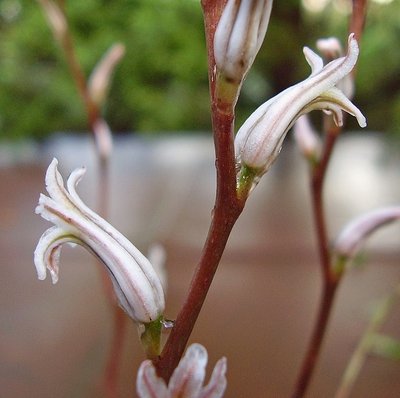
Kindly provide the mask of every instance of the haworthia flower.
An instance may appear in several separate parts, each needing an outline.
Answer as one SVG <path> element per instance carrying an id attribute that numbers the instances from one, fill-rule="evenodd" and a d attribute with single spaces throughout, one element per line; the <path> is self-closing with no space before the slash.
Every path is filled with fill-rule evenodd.
<path id="1" fill-rule="evenodd" d="M 167 386 L 163 379 L 159 378 L 151 361 L 147 360 L 142 363 L 139 369 L 137 377 L 137 393 L 140 398 L 219 398 L 223 396 L 227 383 L 225 375 L 226 371 L 226 358 L 222 358 L 216 363 L 210 380 L 207 386 L 203 386 L 205 375 L 205 369 L 208 359 L 207 350 L 201 345 L 196 343 L 189 346 L 184 356 L 175 370 Z"/>
<path id="2" fill-rule="evenodd" d="M 72 172 L 67 182 L 67 189 L 65 189 L 62 177 L 57 168 L 58 161 L 54 158 L 47 170 L 45 181 L 49 196 L 41 195 L 35 212 L 55 225 L 45 231 L 39 241 L 34 254 L 34 261 L 39 279 L 44 280 L 49 269 L 54 284 L 58 281 L 60 249 L 63 243 L 70 243 L 82 245 L 95 255 L 104 263 L 113 283 L 114 289 L 121 306 L 131 318 L 140 323 L 148 323 L 156 320 L 162 315 L 165 306 L 164 293 L 159 279 L 150 262 L 127 238 L 85 205 L 76 192 L 76 186 L 86 172 L 84 168 L 77 169 Z"/>
<path id="3" fill-rule="evenodd" d="M 300 116 L 316 109 L 325 110 L 332 112 L 336 124 L 342 125 L 342 110 L 356 117 L 360 127 L 366 127 L 366 120 L 361 112 L 335 85 L 353 69 L 358 57 L 359 49 L 353 34 L 350 34 L 348 42 L 348 52 L 346 56 L 332 61 L 324 66 L 321 58 L 309 48 L 304 48 L 305 57 L 312 70 L 311 75 L 303 81 L 285 90 L 262 105 L 248 118 L 239 130 L 235 138 L 235 153 L 239 168 L 248 168 L 254 171 L 259 176 L 266 172 L 278 155 L 287 132 Z"/>

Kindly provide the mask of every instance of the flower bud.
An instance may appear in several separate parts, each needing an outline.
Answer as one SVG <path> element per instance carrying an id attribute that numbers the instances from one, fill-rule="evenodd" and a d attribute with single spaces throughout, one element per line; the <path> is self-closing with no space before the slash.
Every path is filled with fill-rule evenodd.
<path id="1" fill-rule="evenodd" d="M 228 0 L 218 23 L 214 38 L 214 53 L 217 71 L 223 75 L 226 80 L 237 84 L 241 83 L 251 66 L 262 44 L 267 30 L 273 1 L 271 0 Z"/>
<path id="2" fill-rule="evenodd" d="M 387 224 L 400 219 L 400 206 L 392 206 L 371 211 L 351 221 L 342 231 L 339 235 L 333 247 L 333 252 L 340 258 L 346 258 L 344 259 L 352 258 L 363 243 L 371 234 L 379 228 Z"/>
<path id="3" fill-rule="evenodd" d="M 67 21 L 63 12 L 56 2 L 52 0 L 37 0 L 42 7 L 51 29 L 55 38 L 61 43 L 62 43 L 65 38 L 66 33 L 67 29 Z"/>
<path id="4" fill-rule="evenodd" d="M 320 138 L 317 133 L 312 126 L 309 119 L 308 115 L 303 115 L 299 117 L 294 125 L 294 134 L 295 140 L 300 150 L 306 159 L 313 163 L 319 160 L 321 153 L 321 142 Z"/>
<path id="5" fill-rule="evenodd" d="M 88 87 L 90 98 L 97 106 L 102 106 L 104 103 L 107 96 L 111 78 L 115 68 L 124 55 L 125 53 L 125 45 L 118 43 L 116 43 L 108 50 L 98 64 L 97 64 L 89 78 Z"/>
<path id="6" fill-rule="evenodd" d="M 164 293 L 159 279 L 150 262 L 133 244 L 118 231 L 85 205 L 76 192 L 76 186 L 85 172 L 84 168 L 73 170 L 67 182 L 67 189 L 65 189 L 62 177 L 57 169 L 57 160 L 53 159 L 46 172 L 46 188 L 50 196 L 41 195 L 35 212 L 55 225 L 44 232 L 36 248 L 34 255 L 34 261 L 38 274 L 38 278 L 42 280 L 46 278 L 46 268 L 50 271 L 53 283 L 58 282 L 59 262 L 60 251 L 63 243 L 69 243 L 78 244 L 86 248 L 104 263 L 112 281 L 115 292 L 121 306 L 132 319 L 140 323 L 149 323 L 156 320 L 162 315 L 165 306 Z"/>

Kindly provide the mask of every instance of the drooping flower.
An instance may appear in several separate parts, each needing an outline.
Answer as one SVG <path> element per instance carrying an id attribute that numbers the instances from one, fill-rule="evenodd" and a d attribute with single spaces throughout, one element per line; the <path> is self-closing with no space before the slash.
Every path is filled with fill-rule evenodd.
<path id="1" fill-rule="evenodd" d="M 121 306 L 133 320 L 145 324 L 155 321 L 162 315 L 165 306 L 164 293 L 159 279 L 150 262 L 131 242 L 112 226 L 85 205 L 76 192 L 76 186 L 85 173 L 85 168 L 75 169 L 67 180 L 67 189 L 65 189 L 62 177 L 57 168 L 58 160 L 54 158 L 47 170 L 45 181 L 49 196 L 41 195 L 35 212 L 55 225 L 44 232 L 39 241 L 34 254 L 34 261 L 39 279 L 44 280 L 49 269 L 53 284 L 58 281 L 60 251 L 63 243 L 78 244 L 86 248 L 104 263 L 112 281 L 115 292 Z"/>
<path id="2" fill-rule="evenodd" d="M 392 206 L 371 211 L 351 221 L 342 231 L 339 235 L 333 247 L 333 253 L 337 255 L 339 258 L 346 259 L 352 258 L 366 239 L 375 231 L 379 228 L 385 225 L 400 219 L 400 206 Z"/>
<path id="3" fill-rule="evenodd" d="M 214 52 L 215 60 L 218 72 L 224 75 L 225 79 L 238 83 L 242 81 L 250 68 L 263 42 L 268 26 L 273 0 L 228 0 L 218 23 L 214 38 Z"/>
<path id="4" fill-rule="evenodd" d="M 357 42 L 352 33 L 348 41 L 348 52 L 346 56 L 332 61 L 323 67 L 323 60 L 318 55 L 308 48 L 304 48 L 305 57 L 312 70 L 311 75 L 303 81 L 285 90 L 262 105 L 248 118 L 239 130 L 235 138 L 235 152 L 239 170 L 250 169 L 259 177 L 267 171 L 278 155 L 285 137 L 288 131 L 300 116 L 316 109 L 330 111 L 333 115 L 334 120 L 337 125 L 342 125 L 343 121 L 342 114 L 343 110 L 356 117 L 360 127 L 366 127 L 366 120 L 361 112 L 336 86 L 353 68 L 357 60 L 359 51 Z"/>
<path id="5" fill-rule="evenodd" d="M 137 377 L 137 393 L 140 398 L 219 398 L 223 396 L 227 383 L 225 375 L 226 371 L 226 358 L 221 358 L 216 364 L 212 373 L 211 379 L 207 385 L 203 386 L 205 375 L 205 369 L 208 359 L 207 350 L 201 345 L 196 343 L 189 346 L 184 356 L 175 370 L 167 386 L 164 380 L 158 377 L 151 361 L 147 360 L 142 363 L 139 369 Z"/>

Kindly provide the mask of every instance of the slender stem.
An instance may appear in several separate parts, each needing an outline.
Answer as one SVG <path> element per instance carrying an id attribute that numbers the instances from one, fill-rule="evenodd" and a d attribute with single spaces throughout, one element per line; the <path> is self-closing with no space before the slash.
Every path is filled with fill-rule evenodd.
<path id="1" fill-rule="evenodd" d="M 355 36 L 358 41 L 361 39 L 362 33 L 365 25 L 367 10 L 367 4 L 368 4 L 367 0 L 352 0 L 352 11 L 349 31 L 355 33 Z"/>
<path id="2" fill-rule="evenodd" d="M 101 150 L 100 137 L 101 132 L 96 131 L 96 123 L 101 119 L 100 110 L 90 96 L 86 79 L 76 54 L 73 39 L 67 22 L 65 32 L 59 42 L 62 49 L 72 77 L 85 109 L 88 126 L 92 132 L 96 146 L 98 163 L 99 177 L 98 191 L 99 205 L 99 213 L 106 217 L 108 210 L 108 203 L 110 182 L 109 167 L 109 152 Z M 123 348 L 123 344 L 126 326 L 126 316 L 118 306 L 116 302 L 115 297 L 110 279 L 102 267 L 99 267 L 104 290 L 112 307 L 114 324 L 112 341 L 104 376 L 104 386 L 106 393 L 109 398 L 117 397 L 118 377 L 119 366 Z M 67 17 L 65 9 L 65 1 L 60 1 L 59 6 L 67 21 Z"/>
<path id="3" fill-rule="evenodd" d="M 323 194 L 323 190 L 326 172 L 335 144 L 339 129 L 331 124 L 328 129 L 324 152 L 320 161 L 313 170 L 311 182 L 311 186 L 313 210 L 318 249 L 323 280 L 323 288 L 319 306 L 317 318 L 308 347 L 299 372 L 292 397 L 297 398 L 303 397 L 310 383 L 321 349 L 323 340 L 328 324 L 340 278 L 332 271 L 326 227 Z"/>
<path id="4" fill-rule="evenodd" d="M 173 328 L 160 357 L 155 363 L 159 375 L 167 381 L 178 364 L 202 307 L 223 253 L 231 231 L 244 206 L 245 199 L 239 199 L 236 193 L 236 173 L 233 141 L 234 113 L 233 107 L 220 109 L 215 93 L 215 64 L 212 45 L 216 25 L 226 0 L 209 1 L 205 0 L 202 5 L 204 10 L 206 37 L 208 49 L 209 77 L 212 109 L 212 121 L 216 159 L 217 187 L 216 196 L 212 219 L 207 238 L 203 248 L 202 254 L 191 282 L 187 296 L 177 317 Z"/>
<path id="5" fill-rule="evenodd" d="M 306 356 L 304 359 L 292 397 L 293 398 L 300 398 L 304 396 L 314 371 L 319 355 L 323 340 L 330 316 L 337 288 L 337 283 L 328 282 L 324 287 L 317 318 L 307 352 Z"/>
<path id="6" fill-rule="evenodd" d="M 215 142 L 217 177 L 217 192 L 213 215 L 209 231 L 199 263 L 196 269 L 185 301 L 176 319 L 175 324 L 167 341 L 160 358 L 156 363 L 157 373 L 167 381 L 179 362 L 208 292 L 231 231 L 244 206 L 244 202 L 239 200 L 236 195 L 236 183 L 232 139 L 233 118 L 218 112 L 214 112 Z"/>
<path id="7" fill-rule="evenodd" d="M 116 398 L 119 396 L 118 391 L 118 371 L 122 356 L 124 339 L 127 324 L 126 319 L 126 315 L 121 308 L 116 305 L 113 305 L 113 314 L 114 318 L 113 323 L 114 324 L 113 331 L 112 341 L 104 375 L 104 389 L 108 398 Z"/>
<path id="8" fill-rule="evenodd" d="M 325 177 L 329 163 L 336 141 L 336 140 L 341 128 L 331 125 L 328 130 L 323 154 L 321 159 L 318 164 L 314 167 L 311 182 L 311 190 L 312 204 L 317 241 L 319 256 L 324 280 L 328 280 L 331 278 L 330 261 L 327 230 L 326 226 L 323 193 Z"/>
<path id="9" fill-rule="evenodd" d="M 67 24 L 67 28 L 60 44 L 64 52 L 65 56 L 71 75 L 74 80 L 76 87 L 85 107 L 85 110 L 89 126 L 95 135 L 94 126 L 95 122 L 99 119 L 99 109 L 91 99 L 89 93 L 85 76 L 83 72 L 80 64 L 76 55 L 75 49 L 70 30 Z M 62 4 L 62 10 L 65 16 L 66 15 L 65 6 L 66 5 Z"/>
<path id="10" fill-rule="evenodd" d="M 320 351 L 334 302 L 335 296 L 342 274 L 339 275 L 332 270 L 328 244 L 328 238 L 326 226 L 323 196 L 323 192 L 325 177 L 326 173 L 337 138 L 340 133 L 341 128 L 335 126 L 325 118 L 326 141 L 323 155 L 320 161 L 314 168 L 312 174 L 311 188 L 312 196 L 314 219 L 320 263 L 323 279 L 323 289 L 317 318 L 309 345 L 304 358 L 294 389 L 293 398 L 299 398 L 303 397 L 311 380 Z M 365 24 L 367 7 L 367 0 L 353 0 L 353 6 L 351 19 L 349 25 L 349 31 L 354 32 L 358 41 L 360 41 Z M 355 75 L 355 69 L 353 69 L 353 78 Z"/>

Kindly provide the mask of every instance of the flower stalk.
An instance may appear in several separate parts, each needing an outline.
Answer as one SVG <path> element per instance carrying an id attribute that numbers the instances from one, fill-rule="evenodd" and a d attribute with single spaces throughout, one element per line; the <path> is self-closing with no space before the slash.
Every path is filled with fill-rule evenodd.
<path id="1" fill-rule="evenodd" d="M 206 37 L 208 52 L 208 64 L 210 88 L 212 122 L 216 162 L 216 170 L 217 186 L 216 195 L 212 218 L 209 230 L 200 259 L 196 268 L 185 300 L 178 314 L 173 327 L 159 359 L 154 362 L 158 375 L 166 381 L 169 380 L 183 353 L 210 287 L 232 229 L 243 209 L 245 202 L 244 198 L 238 199 L 236 188 L 236 172 L 234 148 L 233 142 L 234 138 L 234 105 L 233 101 L 226 109 L 220 109 L 215 77 L 215 61 L 213 47 L 215 29 L 225 4 L 223 0 L 215 1 L 203 0 L 202 4 L 204 13 Z"/>
<path id="2" fill-rule="evenodd" d="M 337 138 L 341 131 L 341 127 L 333 124 L 331 118 L 325 115 L 324 120 L 325 143 L 320 160 L 311 170 L 311 183 L 310 185 L 318 251 L 319 253 L 321 273 L 323 280 L 322 293 L 319 305 L 318 315 L 314 327 L 310 342 L 307 349 L 294 387 L 293 398 L 302 398 L 304 395 L 309 385 L 321 350 L 323 340 L 333 306 L 337 289 L 342 278 L 343 272 L 338 273 L 331 264 L 325 215 L 325 204 L 323 198 L 323 192 L 326 173 Z M 355 39 L 360 40 L 366 16 L 366 0 L 354 0 L 349 32 L 354 32 Z M 352 75 L 354 80 L 355 68 L 353 68 Z M 336 264 L 340 269 L 341 265 Z"/>

